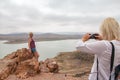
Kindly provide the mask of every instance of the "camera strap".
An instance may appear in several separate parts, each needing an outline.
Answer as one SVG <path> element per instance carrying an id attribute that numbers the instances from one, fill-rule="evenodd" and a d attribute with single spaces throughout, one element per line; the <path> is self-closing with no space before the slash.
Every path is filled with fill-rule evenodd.
<path id="1" fill-rule="evenodd" d="M 110 64 L 110 75 L 109 80 L 111 80 L 111 74 L 113 67 L 114 61 L 115 49 L 115 48 L 112 42 L 110 42 L 112 46 L 112 51 Z"/>
<path id="2" fill-rule="evenodd" d="M 98 63 L 99 65 L 98 57 L 97 59 L 97 80 L 98 80 Z"/>
<path id="3" fill-rule="evenodd" d="M 111 80 L 111 73 L 113 68 L 114 60 L 115 49 L 113 43 L 111 41 L 110 43 L 112 46 L 112 51 L 110 63 L 110 75 L 109 80 Z M 98 57 L 97 59 L 97 80 L 98 80 L 98 63 L 99 65 Z"/>

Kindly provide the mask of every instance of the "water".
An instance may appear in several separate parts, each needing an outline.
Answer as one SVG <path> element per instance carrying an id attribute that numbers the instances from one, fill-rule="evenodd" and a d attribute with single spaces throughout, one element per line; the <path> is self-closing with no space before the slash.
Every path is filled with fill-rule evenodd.
<path id="1" fill-rule="evenodd" d="M 50 41 L 36 42 L 36 48 L 40 56 L 39 60 L 45 60 L 46 58 L 50 58 L 54 57 L 60 53 L 58 52 L 67 52 L 77 50 L 75 48 L 76 42 L 79 40 L 60 40 L 58 41 Z M 19 44 L 3 44 L 3 41 L 0 41 L 0 58 L 2 58 L 6 55 L 11 53 L 17 50 L 18 49 L 24 48 L 28 48 L 28 44 L 27 43 Z"/>

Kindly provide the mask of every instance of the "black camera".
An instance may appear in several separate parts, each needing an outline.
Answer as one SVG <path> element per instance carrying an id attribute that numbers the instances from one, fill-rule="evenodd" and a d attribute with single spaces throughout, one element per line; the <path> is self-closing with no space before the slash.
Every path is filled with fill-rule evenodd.
<path id="1" fill-rule="evenodd" d="M 100 35 L 96 33 L 94 34 L 89 34 L 91 35 L 89 39 L 97 39 L 96 35 L 97 36 Z"/>

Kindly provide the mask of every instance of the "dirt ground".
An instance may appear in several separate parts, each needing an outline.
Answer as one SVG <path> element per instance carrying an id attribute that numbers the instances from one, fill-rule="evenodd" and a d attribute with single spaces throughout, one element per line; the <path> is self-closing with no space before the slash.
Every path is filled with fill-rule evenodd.
<path id="1" fill-rule="evenodd" d="M 30 77 L 26 79 L 22 79 L 16 78 L 16 76 L 15 75 L 11 75 L 6 79 L 4 80 L 88 80 L 88 75 L 87 75 L 80 77 L 73 77 L 72 75 L 68 74 L 63 74 L 59 73 L 55 74 L 51 73 L 43 73 L 38 75 L 37 75 L 33 77 Z"/>

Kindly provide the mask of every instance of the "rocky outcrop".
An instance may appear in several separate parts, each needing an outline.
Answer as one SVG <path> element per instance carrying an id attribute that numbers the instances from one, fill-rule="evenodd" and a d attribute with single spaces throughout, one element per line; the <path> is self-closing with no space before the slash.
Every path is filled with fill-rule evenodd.
<path id="1" fill-rule="evenodd" d="M 20 62 L 17 67 L 15 71 L 15 76 L 16 74 L 18 78 L 26 78 L 30 76 L 34 76 L 36 74 L 40 72 L 39 66 L 39 62 L 37 62 L 35 58 L 31 58 L 33 59 L 30 59 Z"/>
<path id="2" fill-rule="evenodd" d="M 10 73 L 11 75 L 15 70 L 17 66 L 17 63 L 12 60 L 0 60 L 0 80 L 2 80 L 8 77 Z"/>
<path id="3" fill-rule="evenodd" d="M 41 60 L 40 64 L 40 68 L 41 72 L 45 73 L 49 72 L 53 72 L 56 73 L 60 70 L 59 69 L 58 65 L 54 59 L 48 59 L 50 58 L 46 59 L 43 63 Z"/>
<path id="4" fill-rule="evenodd" d="M 18 50 L 6 56 L 2 59 L 0 61 L 0 80 L 2 80 L 6 78 L 11 74 L 15 74 L 18 78 L 26 78 L 30 76 L 33 76 L 40 73 L 41 72 L 47 73 L 50 72 L 54 72 L 52 73 L 57 72 L 58 72 L 58 66 L 55 60 L 51 59 L 47 59 L 44 61 L 42 61 L 38 62 L 35 57 L 34 57 L 32 53 L 30 53 L 28 49 L 24 48 L 20 49 L 18 49 Z"/>
<path id="5" fill-rule="evenodd" d="M 6 56 L 2 59 L 0 59 L 0 80 L 24 80 L 22 79 L 27 80 L 88 80 L 88 76 L 90 72 L 93 61 L 93 57 L 95 56 L 86 53 L 78 52 L 62 52 L 57 56 L 56 57 L 51 59 L 47 59 L 44 61 L 42 61 L 38 62 L 35 58 L 29 51 L 28 49 L 24 48 L 20 49 L 18 49 L 18 50 Z M 57 73 L 58 74 L 53 74 L 53 73 Z M 59 72 L 59 73 L 56 72 L 60 71 Z"/>
<path id="6" fill-rule="evenodd" d="M 3 69 L 3 67 L 1 67 L 2 66 L 7 66 L 4 64 L 8 64 L 10 61 L 12 67 L 13 65 L 15 66 L 6 70 L 10 70 L 10 74 L 8 76 L 5 80 L 88 80 L 88 76 L 90 72 L 92 64 L 93 64 L 93 60 L 94 56 L 93 55 L 81 52 L 76 52 L 76 51 L 74 52 L 61 52 L 59 55 L 52 59 L 47 59 L 44 61 L 37 62 L 35 58 L 33 56 L 28 58 L 24 60 L 20 58 L 21 59 L 17 60 L 17 57 L 15 55 L 11 54 L 4 58 L 5 59 L 0 60 L 0 67 L 0 71 L 4 70 Z M 3 71 L 2 76 L 2 78 L 4 78 L 6 73 L 8 73 Z M 19 62 L 15 63 L 11 63 L 12 61 L 10 60 L 16 61 L 16 60 Z M 57 72 L 59 71 L 59 73 L 54 73 Z M 29 56 L 28 54 L 27 58 Z M 18 51 L 14 52 L 15 53 Z M 31 76 L 33 77 L 28 77 Z M 22 79 L 25 78 L 27 79 Z M 21 48 L 20 50 L 22 50 Z M 21 60 L 23 61 L 20 61 Z M 18 65 L 15 65 L 16 64 Z M 59 66 L 59 69 L 58 68 Z M 0 77 L 1 78 L 1 75 Z M 3 79 L 0 79 L 1 80 Z"/>

